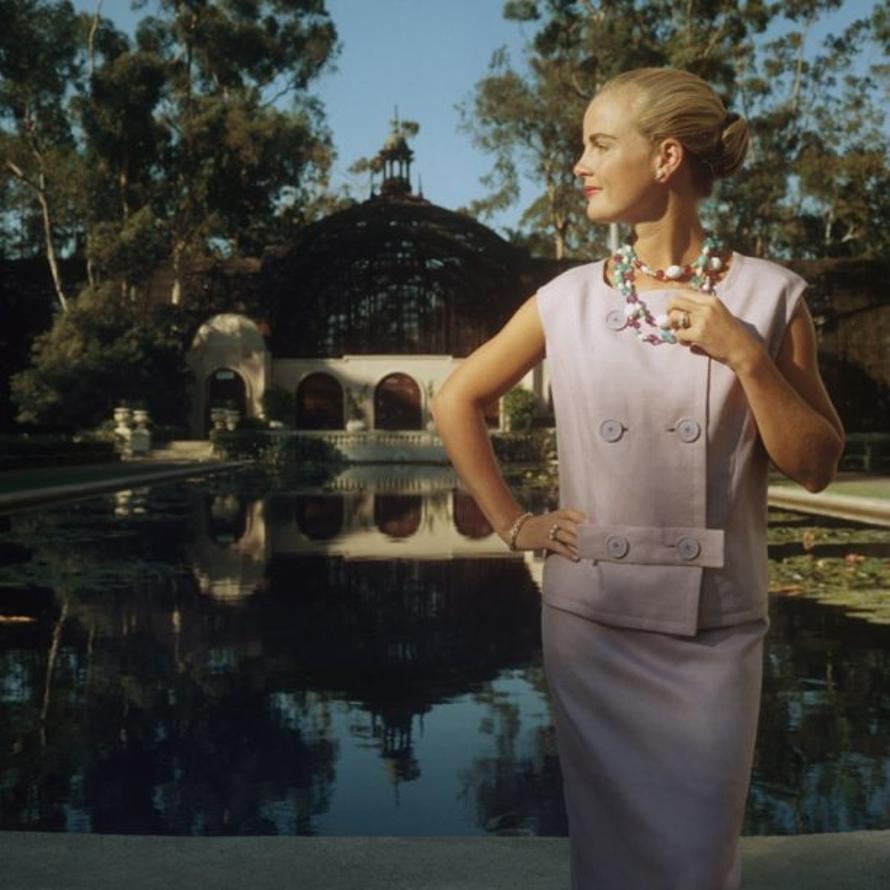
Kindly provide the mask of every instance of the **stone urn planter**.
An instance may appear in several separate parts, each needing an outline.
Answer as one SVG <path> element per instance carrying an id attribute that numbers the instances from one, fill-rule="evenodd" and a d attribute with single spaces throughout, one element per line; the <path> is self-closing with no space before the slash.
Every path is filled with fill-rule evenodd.
<path id="1" fill-rule="evenodd" d="M 132 434 L 132 412 L 130 408 L 123 406 L 119 406 L 113 410 L 113 416 L 115 424 L 114 431 L 116 438 L 116 449 L 120 452 L 126 454 L 129 450 L 130 442 Z"/>
<path id="2" fill-rule="evenodd" d="M 210 409 L 210 420 L 215 430 L 224 430 L 226 423 L 226 418 L 228 410 L 224 408 L 216 407 Z"/>
<path id="3" fill-rule="evenodd" d="M 240 422 L 241 415 L 238 410 L 226 409 L 224 420 L 225 428 L 229 431 L 234 431 L 237 427 L 239 420 Z"/>
<path id="4" fill-rule="evenodd" d="M 135 409 L 132 414 L 133 421 L 139 429 L 143 429 L 149 421 L 149 412 L 145 409 Z"/>

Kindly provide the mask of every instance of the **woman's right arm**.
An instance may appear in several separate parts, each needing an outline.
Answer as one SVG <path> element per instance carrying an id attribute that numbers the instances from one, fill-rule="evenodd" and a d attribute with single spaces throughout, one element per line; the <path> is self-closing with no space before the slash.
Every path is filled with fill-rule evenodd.
<path id="1" fill-rule="evenodd" d="M 432 400 L 431 408 L 437 429 L 453 466 L 486 518 L 505 543 L 509 543 L 509 532 L 514 520 L 524 512 L 511 493 L 500 471 L 484 419 L 483 408 L 511 389 L 545 357 L 545 339 L 535 295 L 524 302 L 498 333 L 475 350 L 452 372 Z M 517 549 L 550 549 L 575 559 L 575 524 L 586 517 L 581 511 L 568 508 L 525 520 L 516 541 Z M 554 521 L 559 522 L 561 541 L 547 539 L 547 531 Z"/>

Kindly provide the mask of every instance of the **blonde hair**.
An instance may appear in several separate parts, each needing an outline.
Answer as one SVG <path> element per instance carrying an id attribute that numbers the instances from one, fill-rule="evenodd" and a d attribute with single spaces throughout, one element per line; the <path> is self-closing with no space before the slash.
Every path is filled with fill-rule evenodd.
<path id="1" fill-rule="evenodd" d="M 669 68 L 648 67 L 626 71 L 609 80 L 600 90 L 600 94 L 616 90 L 630 90 L 636 126 L 645 137 L 654 143 L 669 137 L 675 138 L 683 144 L 690 158 L 694 182 L 698 190 L 706 196 L 710 194 L 715 179 L 729 176 L 743 164 L 749 145 L 750 137 L 747 121 L 736 113 L 727 113 L 725 106 L 712 87 L 699 77 L 685 70 Z"/>

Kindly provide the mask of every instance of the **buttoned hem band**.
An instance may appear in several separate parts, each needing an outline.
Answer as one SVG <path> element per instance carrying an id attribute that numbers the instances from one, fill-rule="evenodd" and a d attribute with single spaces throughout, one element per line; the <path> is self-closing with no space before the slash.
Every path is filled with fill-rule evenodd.
<path id="1" fill-rule="evenodd" d="M 579 557 L 587 559 L 653 565 L 690 565 L 717 568 L 724 567 L 724 530 L 692 527 L 607 525 L 579 524 L 577 528 L 577 547 Z"/>

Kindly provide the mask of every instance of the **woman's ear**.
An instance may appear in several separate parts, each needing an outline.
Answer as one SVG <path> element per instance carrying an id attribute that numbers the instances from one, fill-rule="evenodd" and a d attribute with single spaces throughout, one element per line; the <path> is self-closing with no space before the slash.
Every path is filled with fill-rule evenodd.
<path id="1" fill-rule="evenodd" d="M 658 145 L 655 155 L 655 177 L 658 182 L 665 183 L 674 175 L 681 165 L 685 155 L 685 148 L 679 140 L 670 137 L 665 139 Z"/>

